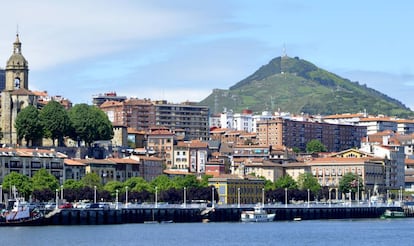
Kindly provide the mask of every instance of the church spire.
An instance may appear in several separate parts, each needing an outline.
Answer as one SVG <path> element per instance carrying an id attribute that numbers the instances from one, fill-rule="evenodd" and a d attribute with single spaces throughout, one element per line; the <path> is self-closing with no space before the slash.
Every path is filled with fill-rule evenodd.
<path id="1" fill-rule="evenodd" d="M 16 54 L 21 54 L 21 43 L 19 39 L 19 35 L 17 31 L 16 35 L 16 39 L 14 43 L 13 44 L 14 47 L 13 52 L 14 54 L 18 53 Z"/>

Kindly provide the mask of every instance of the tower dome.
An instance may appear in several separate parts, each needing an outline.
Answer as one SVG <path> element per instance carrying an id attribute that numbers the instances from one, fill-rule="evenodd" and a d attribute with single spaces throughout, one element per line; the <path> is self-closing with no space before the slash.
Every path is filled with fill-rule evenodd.
<path id="1" fill-rule="evenodd" d="M 6 67 L 6 69 L 27 69 L 28 67 L 28 63 L 26 59 L 24 57 L 21 52 L 21 43 L 19 39 L 19 35 L 17 33 L 16 36 L 16 40 L 13 44 L 13 53 L 7 62 Z"/>

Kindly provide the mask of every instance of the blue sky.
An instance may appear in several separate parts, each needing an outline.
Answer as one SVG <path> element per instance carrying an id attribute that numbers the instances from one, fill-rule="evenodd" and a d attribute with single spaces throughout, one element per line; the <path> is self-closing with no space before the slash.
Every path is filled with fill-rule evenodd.
<path id="1" fill-rule="evenodd" d="M 226 89 L 243 79 L 274 58 L 281 55 L 285 46 L 288 56 L 296 56 L 309 61 L 322 68 L 380 91 L 400 101 L 414 110 L 414 99 L 412 91 L 414 84 L 414 54 L 412 29 L 414 1 L 402 1 L 395 3 L 388 1 L 287 1 L 277 0 L 261 1 L 219 0 L 201 1 L 184 0 L 164 1 L 153 0 L 143 1 L 110 0 L 68 1 L 17 1 L 2 2 L 0 20 L 0 67 L 4 67 L 12 52 L 12 46 L 18 26 L 23 53 L 29 63 L 30 72 L 29 83 L 30 90 L 47 90 L 50 95 L 61 95 L 76 103 L 90 103 L 93 95 L 113 91 L 120 95 L 140 98 L 165 99 L 171 102 L 198 101 L 208 96 L 214 88 Z"/>

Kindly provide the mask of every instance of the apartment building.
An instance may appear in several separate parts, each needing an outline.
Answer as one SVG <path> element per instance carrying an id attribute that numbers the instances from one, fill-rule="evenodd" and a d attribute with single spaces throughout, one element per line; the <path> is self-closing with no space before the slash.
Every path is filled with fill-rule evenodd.
<path id="1" fill-rule="evenodd" d="M 168 128 L 173 131 L 177 129 L 181 129 L 184 131 L 186 140 L 209 140 L 209 108 L 206 106 L 199 106 L 194 103 L 189 102 L 178 104 L 171 104 L 166 101 L 162 100 L 162 101 L 154 101 L 155 113 L 155 117 L 156 125 L 163 126 Z"/>
<path id="2" fill-rule="evenodd" d="M 366 135 L 366 128 L 362 126 L 343 125 L 331 124 L 308 121 L 298 121 L 278 118 L 274 120 L 259 121 L 257 124 L 258 130 L 257 130 L 259 142 L 260 145 L 274 146 L 279 148 L 283 146 L 290 148 L 298 148 L 302 151 L 306 151 L 306 144 L 311 140 L 316 139 L 326 146 L 328 152 L 338 152 L 343 150 L 360 146 L 360 139 Z"/>
<path id="3" fill-rule="evenodd" d="M 164 128 L 158 128 L 156 129 L 151 129 L 147 136 L 147 150 L 156 152 L 154 156 L 160 158 L 165 166 L 166 169 L 170 169 L 173 167 L 174 147 L 174 135 L 171 131 Z"/>
<path id="4" fill-rule="evenodd" d="M 21 148 L 0 148 L 0 182 L 3 182 L 5 176 L 11 173 L 11 172 L 15 172 L 31 177 L 39 170 L 43 168 L 47 170 L 51 174 L 57 178 L 61 184 L 65 181 L 64 168 L 64 160 L 67 156 L 59 152 L 52 150 L 29 149 Z"/>

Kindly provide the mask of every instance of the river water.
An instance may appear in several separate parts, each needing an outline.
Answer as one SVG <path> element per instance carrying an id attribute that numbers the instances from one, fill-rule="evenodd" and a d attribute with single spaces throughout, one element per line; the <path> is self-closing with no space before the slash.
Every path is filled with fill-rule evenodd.
<path id="1" fill-rule="evenodd" d="M 33 227 L 0 227 L 0 245 L 60 246 L 107 245 L 120 245 L 124 246 L 133 245 L 178 245 L 182 246 L 193 245 L 279 245 L 404 245 L 413 244 L 413 238 L 414 218 L 387 220 L 374 219 L 352 220 L 323 220 L 258 223 L 181 223 L 159 224 L 135 224 L 86 226 L 55 226 Z"/>

